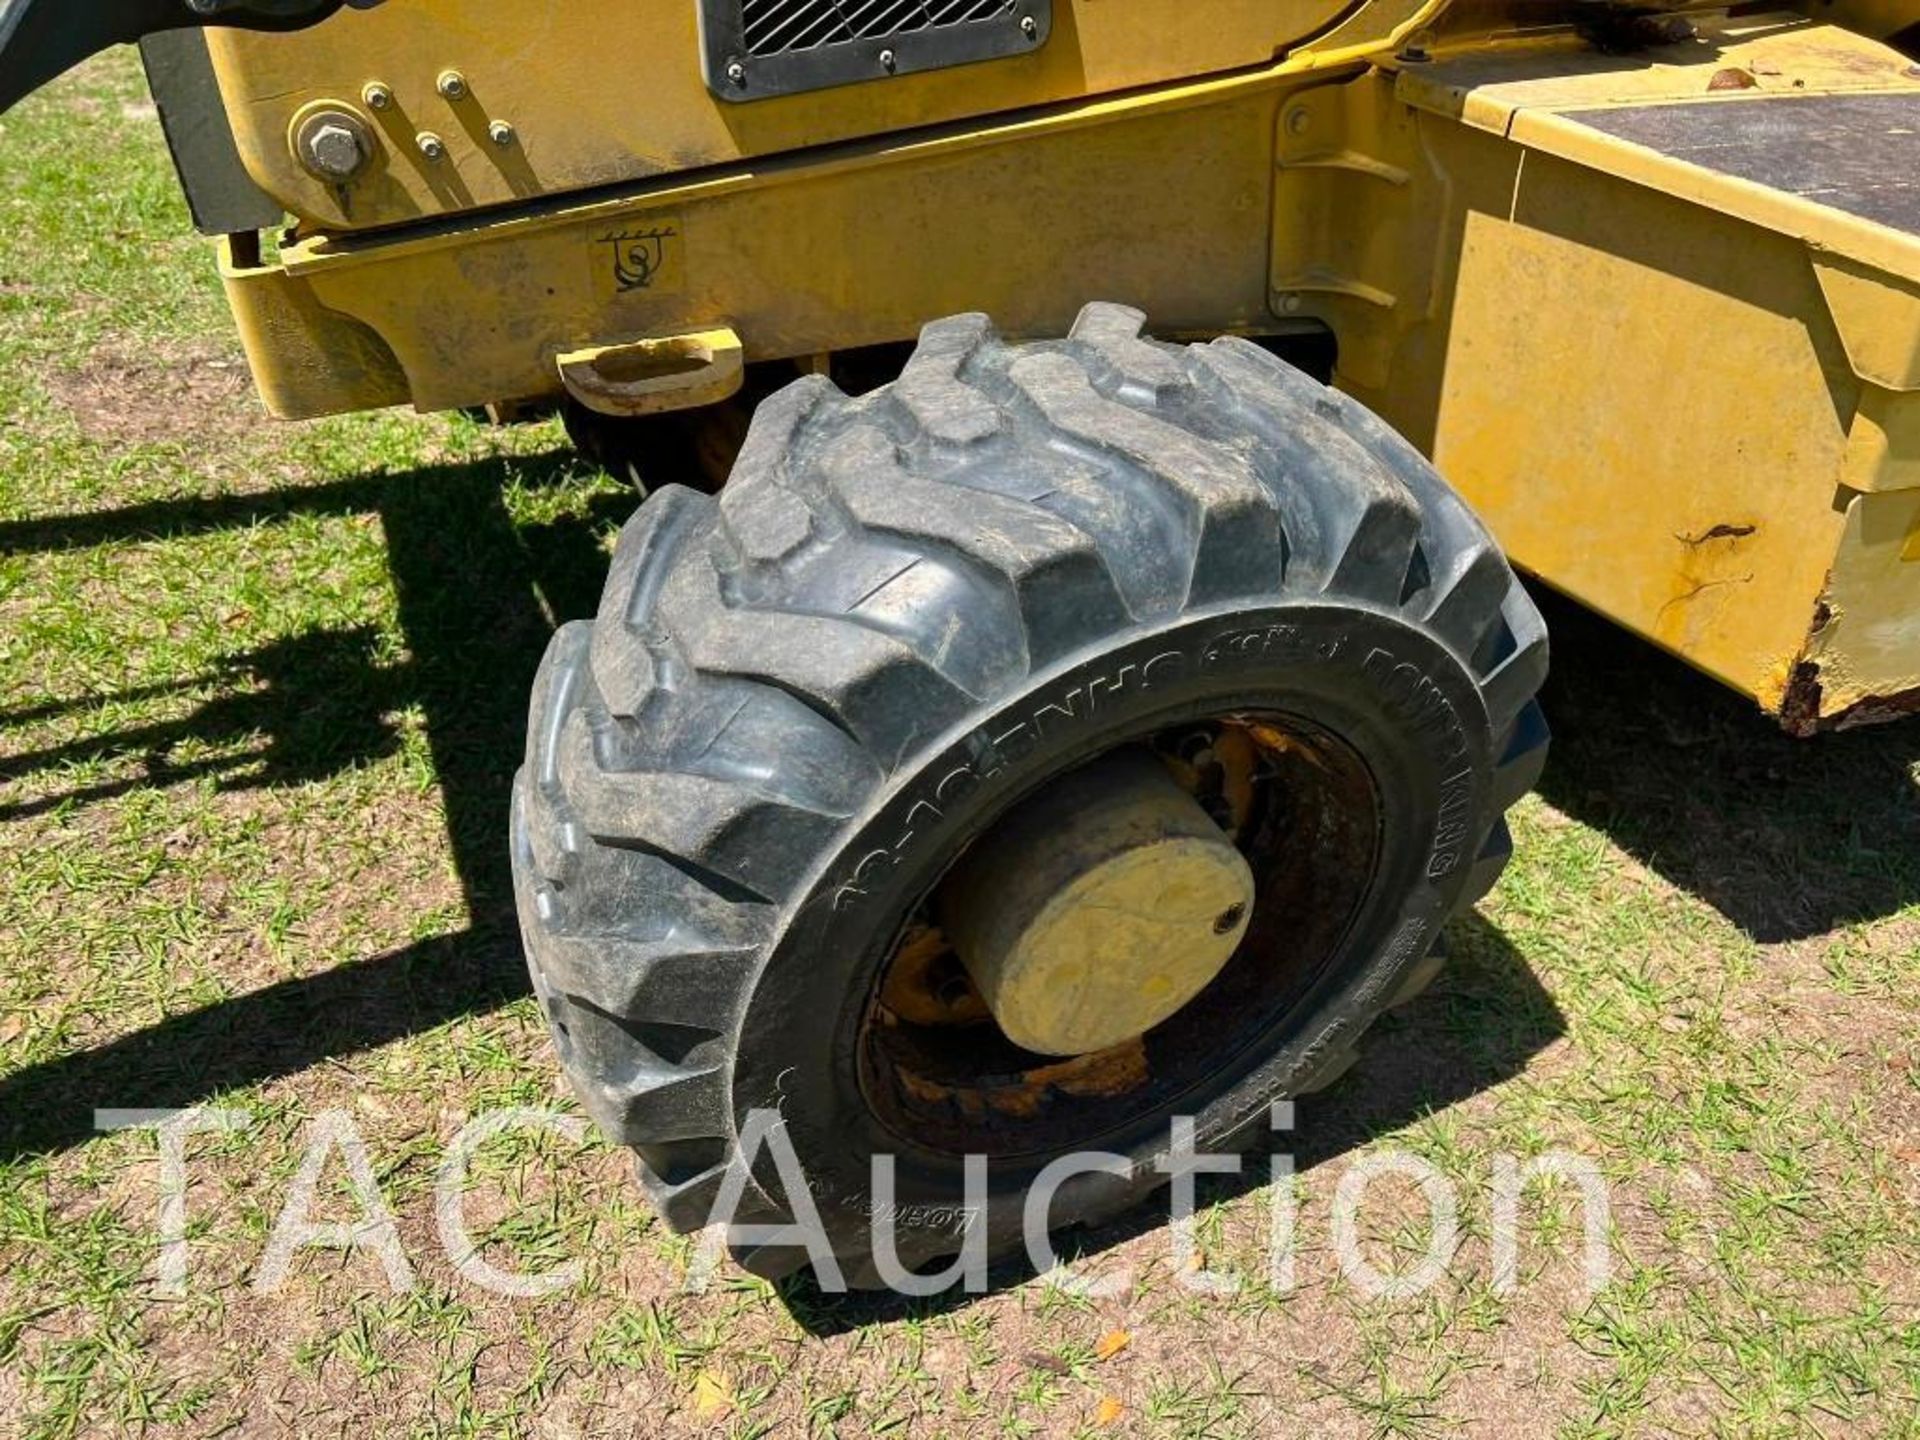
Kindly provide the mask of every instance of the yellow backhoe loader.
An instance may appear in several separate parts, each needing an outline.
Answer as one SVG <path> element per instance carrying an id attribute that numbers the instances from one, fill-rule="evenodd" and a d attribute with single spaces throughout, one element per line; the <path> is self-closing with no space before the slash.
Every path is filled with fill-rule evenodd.
<path id="1" fill-rule="evenodd" d="M 642 1183 L 674 1227 L 725 1220 L 748 1268 L 781 1276 L 828 1250 L 853 1282 L 876 1283 L 875 1220 L 904 1266 L 1017 1246 L 1031 1182 L 1061 1175 L 1050 1222 L 1098 1222 L 1166 1182 L 1175 1115 L 1199 1149 L 1228 1150 L 1267 1134 L 1271 1105 L 1331 1083 L 1373 1020 L 1432 981 L 1443 923 L 1494 883 L 1509 849 L 1503 814 L 1540 773 L 1547 635 L 1516 569 L 1643 634 L 1807 734 L 1920 707 L 1920 0 L 1620 4 L 1604 0 L 413 0 L 11 0 L 0 9 L 0 106 L 106 44 L 138 40 L 197 225 L 209 235 L 263 402 L 286 419 L 397 405 L 563 415 L 580 447 L 650 491 L 618 543 L 599 616 L 558 630 L 537 680 L 509 840 L 531 970 L 561 1060 L 588 1111 L 639 1155 Z"/>

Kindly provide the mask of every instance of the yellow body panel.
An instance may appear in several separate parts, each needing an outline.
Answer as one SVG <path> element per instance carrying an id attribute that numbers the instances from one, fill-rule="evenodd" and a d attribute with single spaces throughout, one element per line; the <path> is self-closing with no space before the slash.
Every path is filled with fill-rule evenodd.
<path id="1" fill-rule="evenodd" d="M 1431 443 L 1436 463 L 1494 523 L 1515 562 L 1777 708 L 1838 542 L 1843 518 L 1833 510 L 1848 440 L 1828 379 L 1838 348 L 1806 319 L 1819 313 L 1822 299 L 1802 247 L 1646 191 L 1550 160 L 1530 159 L 1512 217 L 1468 216 L 1453 312 L 1454 336 Z M 1716 363 L 1702 365 L 1702 350 L 1721 346 Z"/>
<path id="2" fill-rule="evenodd" d="M 420 409 L 450 408 L 559 393 L 555 356 L 567 349 L 730 326 L 752 361 L 904 339 L 943 309 L 984 308 L 1013 331 L 1062 332 L 1083 304 L 1115 289 L 1150 294 L 1160 322 L 1195 333 L 1268 328 L 1266 246 L 1270 220 L 1275 86 L 1241 80 L 1086 105 L 1038 119 L 1008 120 L 945 136 L 842 150 L 829 158 L 655 184 L 607 200 L 554 202 L 455 229 L 364 239 L 323 235 L 286 249 L 261 283 L 299 282 L 318 305 L 385 338 Z M 618 273 L 623 236 L 659 235 L 663 254 L 651 284 L 628 287 Z M 229 290 L 243 308 L 252 279 L 241 277 Z M 254 351 L 255 364 L 274 369 L 273 355 Z"/>
<path id="3" fill-rule="evenodd" d="M 1571 38 L 1460 51 L 1295 96 L 1280 131 L 1274 310 L 1326 321 L 1340 339 L 1340 380 L 1420 444 L 1490 522 L 1519 565 L 1747 693 L 1798 728 L 1871 717 L 1920 698 L 1920 542 L 1911 542 L 1920 452 L 1920 236 L 1606 132 L 1607 114 L 1674 105 L 1782 105 L 1822 96 L 1914 95 L 1920 88 L 1911 60 L 1854 33 L 1775 17 L 1701 21 L 1698 39 L 1647 58 L 1603 55 Z"/>
<path id="4" fill-rule="evenodd" d="M 300 35 L 210 31 L 217 73 L 247 168 L 262 187 L 296 216 L 331 229 L 371 227 L 649 177 L 1261 64 L 1326 28 L 1351 6 L 1339 0 L 1057 0 L 1051 37 L 1028 55 L 741 104 L 715 99 L 703 80 L 694 0 L 634 0 L 613 6 L 541 0 L 500 7 L 463 0 L 409 0 L 365 11 L 348 10 Z M 323 102 L 358 113 L 379 139 L 379 157 L 369 173 L 344 187 L 324 183 L 299 166 L 288 139 L 298 116 Z M 467 92 L 451 103 L 438 93 L 437 80 L 450 69 L 464 77 Z M 394 102 L 381 112 L 366 107 L 362 92 L 375 82 L 388 88 Z M 415 142 L 422 131 L 441 137 L 445 158 L 429 162 Z M 516 143 L 504 148 L 488 139 L 495 119 L 512 124 Z M 1378 41 L 1378 16 L 1350 38 Z"/>
<path id="5" fill-rule="evenodd" d="M 740 107 L 707 96 L 687 33 L 644 110 L 649 149 L 584 86 L 563 162 L 541 160 L 522 204 L 368 235 L 355 225 L 482 199 L 400 187 L 331 229 L 309 194 L 303 237 L 269 266 L 229 267 L 229 289 L 268 401 L 288 416 L 408 400 L 425 409 L 560 396 L 563 354 L 645 352 L 655 340 L 731 331 L 748 363 L 905 339 L 938 314 L 985 309 L 1013 333 L 1057 333 L 1086 300 L 1115 297 L 1144 307 L 1169 337 L 1326 325 L 1338 342 L 1337 378 L 1428 451 L 1529 571 L 1694 662 L 1801 728 L 1875 716 L 1920 694 L 1920 236 L 1703 158 L 1643 122 L 1680 116 L 1749 120 L 1811 103 L 1920 95 L 1913 62 L 1872 39 L 1790 13 L 1733 19 L 1696 9 L 1697 37 L 1650 54 L 1607 55 L 1505 3 L 1377 3 L 1287 49 L 1288 32 L 1329 8 L 1221 4 L 1184 30 L 1099 0 L 1061 6 L 1059 51 Z M 489 104 L 477 67 L 394 28 L 370 52 L 346 27 L 369 20 L 437 37 L 482 8 L 445 1 L 344 16 L 322 28 L 332 87 L 355 79 L 354 55 L 416 55 L 419 76 L 458 60 Z M 230 100 L 244 72 L 258 136 L 270 135 L 317 92 L 278 93 L 260 58 L 312 38 L 250 37 L 222 62 Z M 618 150 L 626 179 L 584 195 L 546 192 L 615 173 L 593 168 Z M 692 8 L 635 6 L 636 21 L 668 27 Z M 1217 64 L 1228 72 L 1173 82 L 1172 75 Z"/>

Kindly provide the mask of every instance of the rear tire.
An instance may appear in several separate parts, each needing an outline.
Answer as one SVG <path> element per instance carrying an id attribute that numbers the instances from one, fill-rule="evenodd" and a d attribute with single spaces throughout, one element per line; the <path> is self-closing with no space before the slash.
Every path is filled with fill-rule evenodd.
<path id="1" fill-rule="evenodd" d="M 642 1183 L 674 1229 L 704 1226 L 751 1109 L 777 1108 L 845 1273 L 869 1284 L 870 1157 L 897 1153 L 903 1216 L 940 1214 L 960 1197 L 956 1159 L 888 1114 L 862 1039 L 895 939 L 957 854 L 1015 801 L 1099 752 L 1208 717 L 1278 714 L 1351 756 L 1374 794 L 1370 869 L 1291 1008 L 1248 1020 L 1245 1033 L 1163 1047 L 1169 1068 L 1125 1107 L 1089 1102 L 1081 1133 L 1025 1131 L 996 1162 L 986 1225 L 993 1254 L 1018 1247 L 1020 1189 L 1051 1155 L 1097 1144 L 1127 1157 L 1126 1175 L 1086 1174 L 1059 1191 L 1054 1224 L 1104 1220 L 1161 1186 L 1169 1114 L 1193 1114 L 1200 1149 L 1242 1148 L 1264 1134 L 1268 1103 L 1330 1083 L 1371 1021 L 1433 980 L 1441 925 L 1493 885 L 1510 850 L 1503 812 L 1537 780 L 1547 736 L 1533 697 L 1547 669 L 1545 628 L 1489 534 L 1415 450 L 1358 404 L 1236 338 L 1184 348 L 1143 340 L 1138 311 L 1094 304 L 1064 341 L 1006 345 L 979 315 L 935 322 L 897 382 L 854 400 L 812 376 L 765 401 L 719 499 L 668 486 L 645 504 L 620 537 L 599 618 L 557 632 L 537 680 L 511 827 L 516 890 L 534 981 L 567 1073 L 589 1113 L 640 1157 Z M 792 1214 L 776 1175 L 756 1165 L 740 1223 L 784 1223 Z M 930 1223 L 899 1236 L 909 1266 L 958 1250 L 957 1235 Z M 804 1250 L 760 1248 L 739 1257 L 755 1272 L 780 1276 L 806 1261 Z"/>

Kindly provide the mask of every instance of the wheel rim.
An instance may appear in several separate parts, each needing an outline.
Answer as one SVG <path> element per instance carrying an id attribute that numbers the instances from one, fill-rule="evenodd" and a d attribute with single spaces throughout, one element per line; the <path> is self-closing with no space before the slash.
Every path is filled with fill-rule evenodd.
<path id="1" fill-rule="evenodd" d="M 1242 942 L 1211 983 L 1170 1017 L 1138 1036 L 1099 1051 L 1065 1058 L 1025 1051 L 1006 1037 L 935 920 L 932 886 L 901 926 L 869 994 L 858 1028 L 859 1082 L 866 1102 L 884 1129 L 905 1147 L 931 1154 L 1024 1158 L 1062 1152 L 1123 1130 L 1242 1064 L 1249 1048 L 1283 1024 L 1308 996 L 1338 953 L 1376 878 L 1381 823 L 1375 784 L 1357 751 L 1322 728 L 1278 712 L 1243 712 L 1142 737 L 1244 853 L 1257 881 L 1252 911 Z"/>

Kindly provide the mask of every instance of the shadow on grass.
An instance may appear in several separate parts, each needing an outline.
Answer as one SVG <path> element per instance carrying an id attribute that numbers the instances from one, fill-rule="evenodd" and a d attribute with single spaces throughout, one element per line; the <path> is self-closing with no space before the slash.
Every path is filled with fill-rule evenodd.
<path id="1" fill-rule="evenodd" d="M 95 800 L 133 786 L 213 772 L 231 786 L 294 784 L 321 778 L 389 753 L 398 740 L 386 715 L 403 706 L 418 707 L 443 795 L 449 836 L 471 927 L 180 1014 L 92 1049 L 42 1062 L 0 1080 L 0 1160 L 79 1144 L 92 1134 L 92 1111 L 101 1106 L 178 1107 L 498 1007 L 529 991 L 514 918 L 504 831 L 511 777 L 520 759 L 528 690 L 555 616 L 591 614 L 606 570 L 595 531 L 632 508 L 623 496 L 598 497 L 591 515 L 544 526 L 514 526 L 503 501 L 509 463 L 492 459 L 241 497 L 148 503 L 110 512 L 0 524 L 0 550 L 58 550 L 134 539 L 175 538 L 306 514 L 377 514 L 387 537 L 407 658 L 382 663 L 361 631 L 319 631 L 242 655 L 214 674 L 79 704 L 147 698 L 212 682 L 251 684 L 251 690 L 210 700 L 183 720 L 133 729 L 3 762 L 0 782 L 89 756 L 146 756 L 149 780 L 121 782 L 0 809 L 0 818 Z M 569 450 L 512 463 L 511 476 L 528 485 L 556 481 L 576 464 Z M 168 767 L 168 747 L 184 739 L 244 750 L 239 758 Z M 0 716 L 0 725 L 25 723 L 60 711 L 64 701 Z"/>
<path id="2" fill-rule="evenodd" d="M 79 703 L 52 704 L 0 715 L 0 729 L 99 704 L 153 700 L 217 685 L 228 691 L 178 720 L 138 726 L 0 759 L 0 784 L 85 761 L 137 758 L 141 774 L 50 793 L 19 803 L 0 803 L 0 822 L 103 800 L 139 788 L 213 776 L 224 790 L 312 781 L 393 752 L 400 740 L 389 713 L 413 699 L 411 677 L 402 667 L 382 667 L 375 654 L 376 634 L 369 626 L 345 630 L 319 630 L 284 639 L 231 659 L 213 672 L 164 686 L 151 686 Z M 229 752 L 184 762 L 173 759 L 176 748 L 188 742 Z"/>
<path id="3" fill-rule="evenodd" d="M 1541 793 L 1558 809 L 1594 827 L 1674 885 L 1706 901 L 1758 942 L 1791 941 L 1891 915 L 1920 901 L 1920 717 L 1808 739 L 1790 738 L 1751 702 L 1568 600 L 1541 596 L 1554 644 L 1553 671 L 1543 697 L 1554 741 Z"/>

